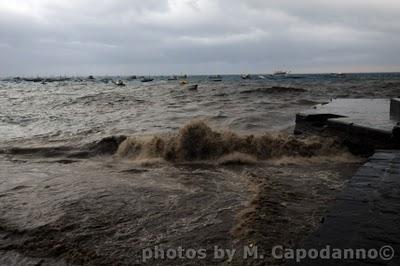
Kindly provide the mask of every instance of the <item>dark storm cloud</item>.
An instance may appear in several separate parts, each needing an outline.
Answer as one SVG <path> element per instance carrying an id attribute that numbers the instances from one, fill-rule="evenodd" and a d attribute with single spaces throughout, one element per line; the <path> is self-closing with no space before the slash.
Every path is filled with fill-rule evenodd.
<path id="1" fill-rule="evenodd" d="M 282 0 L 249 0 L 245 1 L 233 0 L 156 0 L 138 1 L 118 0 L 91 1 L 23 0 L 17 1 L 1 0 L 0 5 L 0 75 L 39 74 L 103 74 L 192 73 L 267 72 L 281 68 L 301 72 L 360 71 L 388 71 L 399 70 L 400 16 L 400 2 L 396 0 L 339 0 L 335 1 L 319 0 L 296 1 Z"/>

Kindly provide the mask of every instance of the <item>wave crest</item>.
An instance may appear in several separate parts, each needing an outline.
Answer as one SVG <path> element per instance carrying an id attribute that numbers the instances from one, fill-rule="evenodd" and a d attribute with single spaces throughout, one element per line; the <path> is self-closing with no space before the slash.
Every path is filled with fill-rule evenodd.
<path id="1" fill-rule="evenodd" d="M 159 135 L 148 137 L 129 137 L 120 144 L 116 154 L 121 157 L 127 157 L 133 159 L 158 158 L 162 158 L 169 161 L 188 161 L 217 159 L 230 154 L 238 153 L 248 155 L 254 158 L 262 160 L 286 156 L 297 157 L 307 157 L 329 155 L 345 152 L 345 148 L 340 143 L 334 139 L 329 138 L 311 137 L 301 139 L 291 135 L 281 134 L 275 135 L 266 133 L 260 136 L 249 135 L 245 136 L 240 136 L 230 131 L 220 132 L 212 130 L 207 124 L 201 121 L 196 121 L 188 124 L 180 129 L 178 133 L 165 135 Z"/>

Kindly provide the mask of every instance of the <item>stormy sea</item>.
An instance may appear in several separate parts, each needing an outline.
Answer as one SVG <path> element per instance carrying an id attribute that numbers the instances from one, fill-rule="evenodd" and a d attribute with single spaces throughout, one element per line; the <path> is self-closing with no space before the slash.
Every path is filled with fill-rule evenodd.
<path id="1" fill-rule="evenodd" d="M 268 256 L 273 245 L 294 246 L 317 228 L 324 213 L 347 181 L 366 158 L 352 154 L 337 139 L 312 136 L 294 135 L 295 114 L 336 98 L 386 98 L 400 95 L 400 73 L 375 74 L 253 75 L 247 80 L 238 75 L 224 75 L 217 79 L 206 76 L 185 76 L 185 84 L 159 76 L 147 83 L 131 77 L 75 77 L 40 79 L 6 78 L 0 84 L 0 265 L 218 265 L 227 263 L 227 258 L 216 258 L 212 255 L 215 247 L 242 250 L 242 246 L 257 246 L 266 256 L 262 259 L 246 259 L 238 255 L 228 262 L 234 265 L 264 265 L 281 264 Z M 196 250 L 205 249 L 207 255 L 201 258 L 175 257 L 161 259 L 151 255 L 144 261 L 143 250 L 154 252 L 156 247 L 162 251 L 179 248 Z M 121 80 L 124 86 L 119 86 L 111 80 Z"/>

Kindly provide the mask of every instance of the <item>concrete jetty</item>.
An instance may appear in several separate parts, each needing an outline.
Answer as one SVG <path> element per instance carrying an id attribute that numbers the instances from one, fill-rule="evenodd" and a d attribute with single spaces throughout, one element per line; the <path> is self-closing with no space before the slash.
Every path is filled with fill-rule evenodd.
<path id="1" fill-rule="evenodd" d="M 296 115 L 296 121 L 295 134 L 317 134 L 325 136 L 338 136 L 354 153 L 362 153 L 372 155 L 375 149 L 400 149 L 400 129 L 399 125 L 400 117 L 400 99 L 397 98 L 393 99 L 336 99 L 332 100 L 328 103 L 315 106 L 314 109 L 300 113 Z"/>
<path id="2" fill-rule="evenodd" d="M 400 98 L 389 99 L 338 99 L 317 106 L 312 110 L 297 114 L 295 133 L 300 134 L 318 134 L 338 137 L 351 149 L 366 153 L 373 154 L 351 179 L 344 189 L 337 197 L 335 202 L 321 222 L 321 226 L 296 248 L 308 250 L 315 249 L 319 251 L 324 250 L 325 257 L 318 256 L 315 260 L 309 257 L 301 260 L 299 264 L 293 260 L 285 261 L 290 265 L 400 265 L 400 129 L 399 125 L 400 117 Z M 335 248 L 350 256 L 352 252 L 359 252 L 360 257 L 336 259 L 332 257 L 326 258 L 327 250 L 331 255 Z M 362 257 L 363 250 L 371 252 L 370 256 Z M 394 256 L 387 259 L 384 255 L 391 255 L 391 251 Z"/>

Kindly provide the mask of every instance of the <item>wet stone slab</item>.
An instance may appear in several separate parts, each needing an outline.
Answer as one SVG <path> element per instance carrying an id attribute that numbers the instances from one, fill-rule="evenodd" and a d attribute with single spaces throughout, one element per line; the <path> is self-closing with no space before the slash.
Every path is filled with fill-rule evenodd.
<path id="1" fill-rule="evenodd" d="M 308 259 L 303 260 L 299 263 L 288 262 L 291 266 L 292 264 L 301 265 L 400 265 L 400 151 L 392 150 L 378 150 L 359 170 L 354 176 L 340 195 L 339 194 L 334 205 L 327 214 L 319 229 L 315 232 L 302 243 L 298 248 L 313 249 L 322 249 L 328 245 L 332 248 L 338 248 L 342 249 L 347 248 L 357 249 L 361 248 L 378 250 L 385 245 L 389 245 L 396 251 L 393 260 L 387 261 L 381 259 L 371 260 L 334 260 L 318 259 L 314 260 Z"/>

